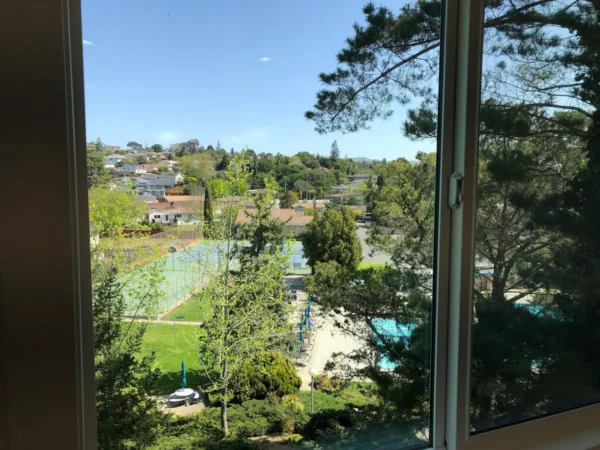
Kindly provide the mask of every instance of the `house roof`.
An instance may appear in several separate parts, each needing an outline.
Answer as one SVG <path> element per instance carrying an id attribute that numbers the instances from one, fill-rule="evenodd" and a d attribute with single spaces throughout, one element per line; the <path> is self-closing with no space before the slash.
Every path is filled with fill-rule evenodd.
<path id="1" fill-rule="evenodd" d="M 105 160 L 107 158 L 118 158 L 125 159 L 125 156 L 117 154 L 113 154 L 105 156 Z"/>
<path id="2" fill-rule="evenodd" d="M 271 216 L 273 219 L 277 219 L 289 225 L 306 225 L 312 221 L 313 217 L 311 216 L 306 216 L 299 214 L 292 209 L 275 209 L 271 211 Z M 239 210 L 236 222 L 238 224 L 250 222 L 250 216 L 256 214 L 257 210 L 256 208 L 247 208 L 244 210 Z"/>
<path id="3" fill-rule="evenodd" d="M 141 164 L 140 166 L 148 170 L 152 170 L 157 169 L 162 166 L 158 165 L 160 164 L 154 163 L 152 164 Z"/>
<path id="4" fill-rule="evenodd" d="M 167 202 L 171 202 L 172 201 L 177 203 L 184 202 L 199 202 L 204 203 L 204 195 L 192 195 L 188 196 L 182 195 L 166 195 L 165 198 Z"/>
<path id="5" fill-rule="evenodd" d="M 201 214 L 201 211 L 193 210 L 186 206 L 177 206 L 173 207 L 169 207 L 164 209 L 159 209 L 149 210 L 149 214 L 157 213 L 166 214 Z M 150 203 L 146 204 L 150 206 Z"/>
<path id="6" fill-rule="evenodd" d="M 326 207 L 327 206 L 323 203 L 316 202 L 316 203 L 311 202 L 308 202 L 304 203 L 297 203 L 293 204 L 294 208 L 299 207 L 303 207 L 306 209 L 322 209 Z"/>

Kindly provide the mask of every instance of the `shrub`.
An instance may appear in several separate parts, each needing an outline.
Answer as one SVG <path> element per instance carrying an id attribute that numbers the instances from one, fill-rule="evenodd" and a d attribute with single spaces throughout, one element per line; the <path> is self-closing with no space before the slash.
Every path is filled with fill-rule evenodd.
<path id="1" fill-rule="evenodd" d="M 315 440 L 321 437 L 328 436 L 332 436 L 341 437 L 347 435 L 348 431 L 352 429 L 356 424 L 354 414 L 347 410 L 329 410 L 315 414 L 305 426 L 303 430 L 303 436 L 308 439 Z"/>
<path id="2" fill-rule="evenodd" d="M 249 414 L 244 406 L 240 405 L 229 405 L 228 410 L 229 428 L 230 432 L 233 436 L 244 437 L 249 437 L 265 435 L 270 431 L 272 427 L 267 414 L 260 414 L 255 410 Z M 214 440 L 223 438 L 220 423 L 220 407 L 205 408 L 199 415 L 198 429 L 202 434 L 209 437 Z"/>
<path id="3" fill-rule="evenodd" d="M 266 398 L 268 394 L 272 392 L 280 397 L 298 392 L 302 382 L 298 376 L 293 362 L 288 358 L 278 353 L 272 352 L 264 352 L 245 362 L 235 376 L 233 384 L 238 386 L 234 391 L 235 400 L 241 402 L 253 399 L 259 399 Z"/>

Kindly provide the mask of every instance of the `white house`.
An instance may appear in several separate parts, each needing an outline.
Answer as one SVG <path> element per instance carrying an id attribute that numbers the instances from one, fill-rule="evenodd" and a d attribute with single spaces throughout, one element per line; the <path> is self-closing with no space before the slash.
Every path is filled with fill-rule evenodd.
<path id="1" fill-rule="evenodd" d="M 125 160 L 125 156 L 117 154 L 113 154 L 106 156 L 104 159 L 104 163 L 107 165 L 113 165 L 113 167 L 118 164 Z"/>
<path id="2" fill-rule="evenodd" d="M 118 173 L 131 174 L 144 174 L 148 171 L 145 168 L 140 165 L 125 165 L 116 169 Z"/>
<path id="3" fill-rule="evenodd" d="M 191 212 L 190 209 L 184 206 L 177 206 L 172 208 L 156 210 L 149 213 L 149 223 L 174 224 L 180 225 L 187 224 L 200 224 L 201 222 L 199 214 Z"/>

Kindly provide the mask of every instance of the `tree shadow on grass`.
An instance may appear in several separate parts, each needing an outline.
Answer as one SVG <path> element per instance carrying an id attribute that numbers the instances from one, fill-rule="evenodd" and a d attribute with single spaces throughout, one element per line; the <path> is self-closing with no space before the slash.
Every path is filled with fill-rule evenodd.
<path id="1" fill-rule="evenodd" d="M 156 395 L 163 395 L 170 394 L 182 387 L 182 376 L 181 371 L 173 372 L 162 371 L 161 374 L 156 383 L 156 387 L 151 394 Z M 206 376 L 201 370 L 188 370 L 186 373 L 186 387 L 196 390 L 203 390 L 200 388 L 208 382 Z"/>

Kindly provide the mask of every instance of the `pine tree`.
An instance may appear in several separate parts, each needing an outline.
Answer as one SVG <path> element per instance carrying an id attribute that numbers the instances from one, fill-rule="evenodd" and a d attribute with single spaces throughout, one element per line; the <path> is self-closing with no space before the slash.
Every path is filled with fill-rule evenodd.
<path id="1" fill-rule="evenodd" d="M 338 144 L 336 140 L 334 140 L 331 146 L 330 153 L 330 158 L 332 162 L 336 162 L 339 159 L 340 155 L 340 150 Z"/>
<path id="2" fill-rule="evenodd" d="M 138 357 L 147 324 L 138 324 L 134 327 L 123 319 L 125 308 L 124 297 L 122 293 L 123 285 L 118 282 L 116 269 L 107 271 L 95 287 L 93 295 L 95 364 L 96 382 L 96 406 L 98 430 L 98 448 L 104 450 L 127 448 L 145 448 L 153 443 L 168 420 L 166 415 L 158 409 L 157 404 L 152 395 L 160 374 L 160 369 L 153 369 L 154 355 Z"/>
<path id="3" fill-rule="evenodd" d="M 213 215 L 212 194 L 211 189 L 209 184 L 205 182 L 204 184 L 205 192 L 203 215 L 205 230 L 205 232 L 210 230 L 213 222 Z"/>

